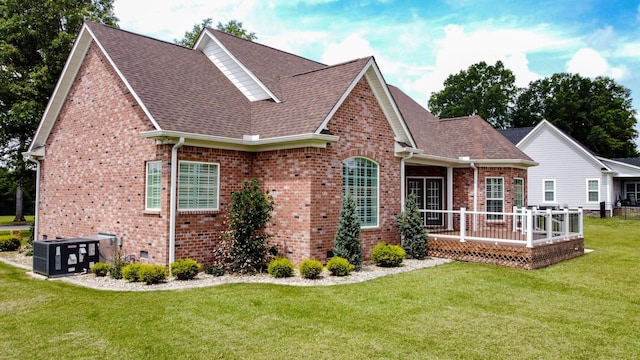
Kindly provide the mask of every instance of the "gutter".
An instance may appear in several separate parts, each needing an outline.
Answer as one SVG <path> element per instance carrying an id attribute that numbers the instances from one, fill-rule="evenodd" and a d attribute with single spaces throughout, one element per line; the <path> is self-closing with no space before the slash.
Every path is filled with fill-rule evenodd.
<path id="1" fill-rule="evenodd" d="M 170 207 L 169 211 L 170 215 L 169 242 L 169 265 L 175 261 L 175 232 L 176 228 L 177 206 L 176 207 L 177 199 L 177 183 L 178 161 L 178 149 L 183 146 L 185 139 L 184 137 L 180 137 L 179 141 L 172 147 L 171 158 L 171 168 L 170 191 Z"/>
<path id="2" fill-rule="evenodd" d="M 473 211 L 477 213 L 478 193 L 478 168 L 476 167 L 474 162 L 470 162 L 470 167 L 474 169 L 474 190 Z M 477 214 L 474 214 L 474 231 L 476 230 L 477 224 L 476 217 L 477 219 Z"/>

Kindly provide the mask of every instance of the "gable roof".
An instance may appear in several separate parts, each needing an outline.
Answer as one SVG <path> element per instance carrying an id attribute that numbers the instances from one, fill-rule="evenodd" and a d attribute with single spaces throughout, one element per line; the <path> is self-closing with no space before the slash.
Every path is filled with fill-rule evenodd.
<path id="1" fill-rule="evenodd" d="M 611 159 L 611 160 L 623 163 L 630 165 L 637 166 L 635 167 L 640 167 L 640 157 L 635 157 L 631 158 L 615 158 Z"/>
<path id="2" fill-rule="evenodd" d="M 534 127 L 524 127 L 520 128 L 499 129 L 498 132 L 500 133 L 511 142 L 516 145 L 534 129 Z"/>
<path id="3" fill-rule="evenodd" d="M 141 133 L 145 138 L 184 137 L 204 144 L 248 150 L 268 144 L 298 143 L 306 139 L 321 147 L 339 137 L 322 133 L 327 122 L 356 84 L 363 78 L 368 81 L 390 124 L 397 140 L 416 146 L 375 62 L 372 57 L 329 66 L 225 34 L 217 30 L 207 29 L 200 38 L 198 44 L 214 43 L 221 52 L 217 55 L 204 53 L 198 49 L 192 49 L 93 22 L 86 21 L 80 33 L 34 139 L 30 151 L 44 145 L 85 55 L 92 44 L 96 44 L 151 121 L 155 130 Z M 216 56 L 223 57 L 237 73 L 239 80 L 235 79 L 214 61 Z M 246 96 L 244 84 L 251 84 L 262 97 L 255 99 Z"/>

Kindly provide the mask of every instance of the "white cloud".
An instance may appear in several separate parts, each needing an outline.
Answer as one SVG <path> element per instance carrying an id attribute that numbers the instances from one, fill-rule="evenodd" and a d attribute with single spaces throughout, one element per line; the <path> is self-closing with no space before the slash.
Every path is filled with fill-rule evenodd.
<path id="1" fill-rule="evenodd" d="M 374 52 L 368 40 L 365 39 L 358 34 L 349 35 L 341 41 L 336 43 L 331 43 L 326 46 L 322 55 L 321 62 L 331 65 L 355 59 L 374 55 Z"/>
<path id="2" fill-rule="evenodd" d="M 575 53 L 571 59 L 567 62 L 566 67 L 567 71 L 571 73 L 578 73 L 584 76 L 589 77 L 606 76 L 611 77 L 616 80 L 623 80 L 627 75 L 627 69 L 623 66 L 617 67 L 611 66 L 607 60 L 599 53 L 593 49 L 589 48 L 582 48 Z"/>

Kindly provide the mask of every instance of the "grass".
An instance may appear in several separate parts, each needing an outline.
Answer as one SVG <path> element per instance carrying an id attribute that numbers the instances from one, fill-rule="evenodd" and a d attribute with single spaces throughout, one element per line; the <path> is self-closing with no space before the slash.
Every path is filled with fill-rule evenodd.
<path id="1" fill-rule="evenodd" d="M 530 271 L 478 264 L 458 262 L 351 285 L 324 287 L 297 287 L 262 284 L 237 284 L 170 292 L 114 292 L 91 290 L 56 281 L 43 281 L 30 278 L 20 269 L 0 264 L 0 358 L 77 358 L 112 358 L 267 359 L 278 358 L 313 359 L 412 359 L 439 358 L 490 359 L 633 359 L 640 353 L 640 236 L 637 222 L 612 219 L 586 219 L 586 245 L 593 253 L 543 269 Z"/>
<path id="2" fill-rule="evenodd" d="M 15 215 L 0 215 L 0 225 L 23 225 L 32 223 L 34 220 L 34 216 L 32 215 L 27 215 L 25 216 L 26 222 L 22 222 L 16 223 L 13 222 Z"/>

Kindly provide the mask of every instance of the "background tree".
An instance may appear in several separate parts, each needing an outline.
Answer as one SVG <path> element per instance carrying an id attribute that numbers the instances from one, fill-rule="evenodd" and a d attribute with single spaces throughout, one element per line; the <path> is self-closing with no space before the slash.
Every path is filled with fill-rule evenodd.
<path id="1" fill-rule="evenodd" d="M 521 127 L 534 126 L 544 118 L 580 142 L 592 151 L 601 156 L 610 158 L 619 157 L 634 157 L 638 155 L 634 141 L 638 134 L 634 127 L 636 123 L 636 112 L 632 107 L 631 91 L 607 77 L 586 78 L 577 74 L 559 73 L 547 78 L 534 81 L 518 96 L 512 116 L 512 127 Z"/>
<path id="2" fill-rule="evenodd" d="M 249 41 L 253 41 L 257 39 L 257 37 L 254 32 L 249 32 L 243 28 L 242 23 L 235 20 L 232 20 L 225 24 L 218 22 L 216 29 L 235 36 L 245 39 Z M 175 43 L 181 45 L 192 48 L 194 46 L 202 31 L 206 27 L 211 27 L 213 19 L 207 18 L 200 23 L 195 23 L 191 31 L 186 31 L 182 39 L 178 40 L 174 40 Z"/>
<path id="3" fill-rule="evenodd" d="M 354 265 L 356 270 L 360 270 L 362 263 L 362 246 L 360 242 L 360 232 L 361 222 L 356 213 L 356 202 L 350 192 L 347 192 L 346 196 L 344 196 L 341 208 L 340 217 L 337 232 L 334 240 L 333 255 L 348 260 L 350 264 Z"/>
<path id="4" fill-rule="evenodd" d="M 428 104 L 430 111 L 439 117 L 444 118 L 473 115 L 478 115 L 490 123 L 493 127 L 501 129 L 508 127 L 511 105 L 517 91 L 515 84 L 515 77 L 511 70 L 505 68 L 501 61 L 497 61 L 495 65 L 488 65 L 484 62 L 477 63 L 462 71 L 447 78 L 444 83 L 444 90 L 432 93 Z"/>
<path id="5" fill-rule="evenodd" d="M 117 19 L 113 13 L 113 0 L 61 0 L 53 1 L 31 0 L 0 0 L 0 159 L 13 178 L 16 197 L 16 221 L 23 221 L 22 206 L 22 191 L 33 174 L 30 164 L 25 163 L 21 153 L 27 151 L 38 124 L 63 68 L 84 19 L 88 19 L 116 26 Z"/>

